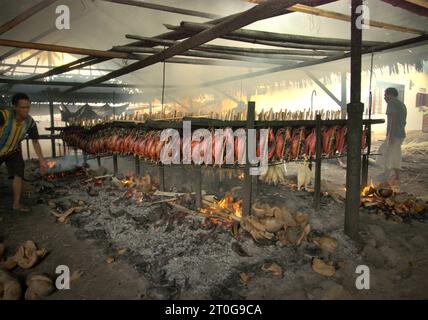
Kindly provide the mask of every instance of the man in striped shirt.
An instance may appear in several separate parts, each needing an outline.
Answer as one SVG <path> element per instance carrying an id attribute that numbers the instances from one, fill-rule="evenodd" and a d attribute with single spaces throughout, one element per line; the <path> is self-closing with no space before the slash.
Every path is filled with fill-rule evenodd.
<path id="1" fill-rule="evenodd" d="M 20 147 L 21 141 L 27 137 L 32 140 L 34 149 L 39 159 L 40 165 L 40 170 L 41 174 L 45 174 L 47 170 L 47 164 L 42 153 L 41 147 L 38 140 L 39 137 L 36 123 L 29 114 L 31 104 L 28 95 L 21 93 L 13 95 L 12 101 L 13 109 L 0 110 L 0 165 L 5 162 L 8 170 L 9 176 L 13 177 L 13 191 L 14 195 L 13 204 L 13 210 L 24 212 L 28 212 L 30 210 L 21 204 L 21 200 L 23 184 L 24 168 L 24 163 Z"/>

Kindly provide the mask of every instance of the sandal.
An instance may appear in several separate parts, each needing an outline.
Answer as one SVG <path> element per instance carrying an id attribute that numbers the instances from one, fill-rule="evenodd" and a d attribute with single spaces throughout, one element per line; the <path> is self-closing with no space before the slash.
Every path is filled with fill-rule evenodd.
<path id="1" fill-rule="evenodd" d="M 17 208 L 13 207 L 12 210 L 16 212 L 19 212 L 26 213 L 31 211 L 31 209 L 25 206 L 21 205 L 21 206 Z"/>

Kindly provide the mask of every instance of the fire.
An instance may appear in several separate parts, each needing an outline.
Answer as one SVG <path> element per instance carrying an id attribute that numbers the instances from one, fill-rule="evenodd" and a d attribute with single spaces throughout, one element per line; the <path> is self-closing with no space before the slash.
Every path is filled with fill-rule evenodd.
<path id="1" fill-rule="evenodd" d="M 235 203 L 233 198 L 230 193 L 227 193 L 224 198 L 220 200 L 217 204 L 220 208 L 227 209 L 227 210 L 233 212 L 234 216 L 241 217 L 242 215 L 242 210 L 241 206 L 242 202 L 242 199 L 238 199 Z"/>
<path id="2" fill-rule="evenodd" d="M 370 184 L 370 185 L 364 187 L 361 193 L 361 196 L 368 197 L 366 196 L 371 196 L 375 193 L 376 189 L 371 179 Z"/>
<path id="3" fill-rule="evenodd" d="M 239 180 L 243 180 L 245 176 L 245 172 L 244 174 L 243 172 L 239 174 L 238 177 Z"/>
<path id="4" fill-rule="evenodd" d="M 56 162 L 52 160 L 47 160 L 46 162 L 49 169 L 52 169 L 56 167 Z"/>

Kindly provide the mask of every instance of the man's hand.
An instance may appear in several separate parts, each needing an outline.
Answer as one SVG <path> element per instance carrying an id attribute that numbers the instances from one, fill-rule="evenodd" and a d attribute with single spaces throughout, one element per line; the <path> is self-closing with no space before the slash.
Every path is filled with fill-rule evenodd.
<path id="1" fill-rule="evenodd" d="M 40 162 L 40 173 L 42 176 L 46 174 L 47 173 L 48 167 L 47 163 L 45 159 L 41 159 Z"/>

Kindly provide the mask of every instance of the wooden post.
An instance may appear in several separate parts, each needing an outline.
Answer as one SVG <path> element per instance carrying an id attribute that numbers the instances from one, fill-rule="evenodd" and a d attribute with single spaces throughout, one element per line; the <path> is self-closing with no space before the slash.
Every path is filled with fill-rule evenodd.
<path id="1" fill-rule="evenodd" d="M 29 140 L 27 137 L 26 141 L 27 155 L 27 159 L 30 160 L 30 151 L 29 144 Z"/>
<path id="2" fill-rule="evenodd" d="M 250 173 L 249 151 L 248 142 L 248 133 L 249 129 L 254 129 L 255 113 L 255 102 L 249 100 L 247 110 L 246 137 L 246 161 L 245 165 L 244 188 L 244 192 L 242 206 L 242 218 L 250 215 L 252 199 L 252 191 L 253 193 L 252 182 L 253 178 Z"/>
<path id="3" fill-rule="evenodd" d="M 101 160 L 100 156 L 97 156 L 97 160 L 98 168 L 102 167 L 101 166 Z"/>
<path id="4" fill-rule="evenodd" d="M 64 140 L 62 140 L 63 150 L 63 155 L 66 156 L 66 144 Z"/>
<path id="5" fill-rule="evenodd" d="M 346 115 L 347 97 L 347 73 L 345 72 L 341 72 L 341 117 L 342 119 L 346 119 Z"/>
<path id="6" fill-rule="evenodd" d="M 361 102 L 361 60 L 362 29 L 357 27 L 357 22 L 360 17 L 357 12 L 357 8 L 362 5 L 362 0 L 354 0 L 352 3 L 351 42 L 351 102 L 348 106 L 347 111 L 348 115 L 347 148 L 347 163 L 346 186 L 345 223 L 345 233 L 354 240 L 358 239 L 359 219 L 361 170 L 361 153 L 362 117 L 364 106 Z"/>
<path id="7" fill-rule="evenodd" d="M 315 170 L 314 193 L 314 208 L 318 211 L 320 208 L 321 186 L 321 168 L 322 146 L 321 142 L 322 138 L 321 131 L 321 115 L 317 113 L 316 118 L 316 149 Z"/>
<path id="8" fill-rule="evenodd" d="M 201 166 L 196 166 L 194 170 L 195 176 L 194 186 L 195 186 L 196 207 L 198 209 L 202 208 L 202 195 L 201 178 L 202 174 L 201 170 Z"/>
<path id="9" fill-rule="evenodd" d="M 83 165 L 84 167 L 87 166 L 87 153 L 83 151 Z"/>
<path id="10" fill-rule="evenodd" d="M 78 157 L 77 148 L 74 148 L 74 152 L 76 165 L 78 164 Z"/>
<path id="11" fill-rule="evenodd" d="M 118 161 L 117 154 L 113 154 L 113 167 L 114 175 L 117 176 L 118 174 Z"/>
<path id="12" fill-rule="evenodd" d="M 140 176 L 140 163 L 139 156 L 136 155 L 135 158 L 135 174 L 136 176 Z"/>
<path id="13" fill-rule="evenodd" d="M 54 158 L 56 157 L 56 153 L 55 138 L 53 137 L 55 130 L 53 129 L 55 125 L 54 120 L 54 106 L 52 101 L 50 101 L 49 104 L 50 117 L 50 121 L 51 131 L 50 129 L 51 135 L 51 139 L 52 157 Z"/>
<path id="14" fill-rule="evenodd" d="M 161 164 L 159 167 L 159 176 L 160 188 L 159 186 L 160 191 L 165 191 L 165 187 L 164 172 L 164 166 Z"/>

